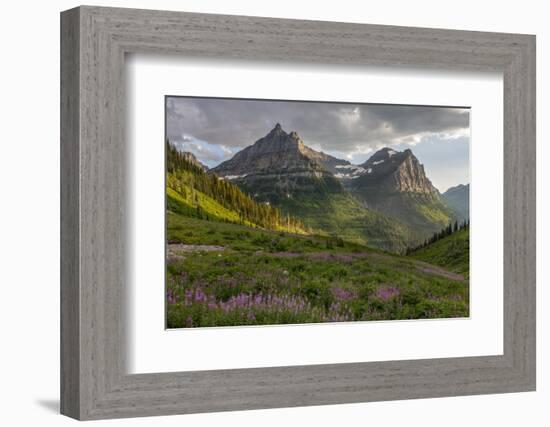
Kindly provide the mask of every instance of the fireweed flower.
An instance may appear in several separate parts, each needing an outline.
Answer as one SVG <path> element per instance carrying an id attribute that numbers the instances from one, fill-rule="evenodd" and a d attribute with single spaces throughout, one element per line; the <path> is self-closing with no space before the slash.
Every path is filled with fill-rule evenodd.
<path id="1" fill-rule="evenodd" d="M 174 304 L 177 302 L 177 298 L 174 294 L 172 290 L 173 289 L 168 289 L 167 294 L 168 305 L 169 304 Z"/>
<path id="2" fill-rule="evenodd" d="M 205 293 L 203 292 L 201 288 L 197 288 L 195 292 L 195 301 L 198 302 L 205 302 L 207 301 L 207 297 Z"/>
<path id="3" fill-rule="evenodd" d="M 332 293 L 334 297 L 338 300 L 343 301 L 348 301 L 354 298 L 355 298 L 355 294 L 350 291 L 337 287 L 332 289 Z"/>
<path id="4" fill-rule="evenodd" d="M 344 302 L 352 298 L 353 294 L 349 291 L 337 288 L 335 291 L 338 299 L 327 309 L 320 307 L 314 306 L 304 297 L 295 295 L 259 294 L 240 293 L 231 297 L 225 301 L 217 301 L 215 294 L 207 294 L 200 288 L 184 289 L 184 303 L 186 307 L 199 305 L 210 312 L 216 312 L 231 316 L 235 315 L 255 323 L 257 314 L 261 312 L 272 318 L 289 315 L 320 322 L 333 321 L 345 321 L 354 320 L 351 312 L 346 307 L 341 305 L 339 301 Z M 188 316 L 186 320 L 187 327 L 193 326 L 194 322 L 192 316 Z M 173 294 L 169 294 L 169 300 L 173 299 Z"/>
<path id="5" fill-rule="evenodd" d="M 193 290 L 191 289 L 186 289 L 184 292 L 184 305 L 187 306 L 191 305 L 192 304 L 193 296 Z"/>
<path id="6" fill-rule="evenodd" d="M 382 287 L 378 289 L 376 293 L 377 297 L 383 300 L 387 300 L 391 298 L 399 295 L 400 293 L 399 289 L 398 289 L 394 287 Z"/>

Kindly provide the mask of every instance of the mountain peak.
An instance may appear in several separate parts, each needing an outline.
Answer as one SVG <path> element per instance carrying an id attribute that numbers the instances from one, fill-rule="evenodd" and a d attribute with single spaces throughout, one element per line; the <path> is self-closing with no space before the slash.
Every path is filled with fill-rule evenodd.
<path id="1" fill-rule="evenodd" d="M 278 136 L 285 135 L 286 137 L 287 133 L 282 129 L 282 127 L 280 123 L 276 123 L 276 124 L 272 130 L 266 135 L 266 137 L 271 136 Z"/>
<path id="2" fill-rule="evenodd" d="M 371 166 L 383 163 L 383 162 L 388 161 L 393 164 L 399 164 L 406 160 L 407 158 L 411 157 L 416 159 L 411 149 L 408 148 L 403 151 L 398 151 L 393 149 L 389 147 L 384 147 L 375 152 L 368 160 L 361 165 L 363 167 Z"/>
<path id="3" fill-rule="evenodd" d="M 247 176 L 271 174 L 296 174 L 321 176 L 324 172 L 323 167 L 308 155 L 308 150 L 296 131 L 286 133 L 278 122 L 273 129 L 265 136 L 239 152 L 231 159 L 222 163 L 212 170 L 221 177 L 233 177 L 229 179 L 243 179 Z"/>
<path id="4" fill-rule="evenodd" d="M 373 160 L 373 161 L 390 158 L 397 154 L 401 153 L 389 147 L 384 147 L 375 152 L 364 164 L 365 164 L 369 161 Z"/>
<path id="5" fill-rule="evenodd" d="M 361 179 L 360 185 L 376 187 L 385 191 L 394 192 L 406 192 L 432 194 L 437 191 L 425 174 L 424 167 L 418 160 L 410 148 L 400 152 L 388 147 L 384 147 L 376 152 L 364 163 L 360 165 L 366 172 Z"/>
<path id="6" fill-rule="evenodd" d="M 220 177 L 234 182 L 252 194 L 257 195 L 264 201 L 274 202 L 282 198 L 289 199 L 302 192 L 315 193 L 322 191 L 342 191 L 341 183 L 332 175 L 329 169 L 333 162 L 344 162 L 314 150 L 306 146 L 296 131 L 286 133 L 278 123 L 274 128 L 265 136 L 237 153 L 230 159 L 220 164 L 210 171 Z"/>

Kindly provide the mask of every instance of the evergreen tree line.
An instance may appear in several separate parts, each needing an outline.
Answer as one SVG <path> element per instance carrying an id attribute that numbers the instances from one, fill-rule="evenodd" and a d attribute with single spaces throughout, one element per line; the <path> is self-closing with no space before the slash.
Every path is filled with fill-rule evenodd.
<path id="1" fill-rule="evenodd" d="M 249 222 L 264 228 L 273 229 L 279 229 L 283 228 L 288 231 L 303 232 L 307 229 L 299 220 L 281 212 L 278 208 L 265 204 L 259 203 L 243 192 L 235 185 L 213 174 L 208 174 L 199 166 L 188 160 L 185 155 L 180 152 L 167 140 L 166 153 L 167 151 L 166 167 L 168 175 L 167 185 L 187 198 L 187 192 L 192 191 L 189 195 L 194 202 L 198 203 L 197 195 L 194 190 L 200 191 L 213 199 L 226 208 L 237 213 L 242 223 Z M 199 218 L 208 219 L 207 216 L 197 204 L 197 213 Z"/>
<path id="2" fill-rule="evenodd" d="M 405 254 L 407 255 L 425 247 L 456 232 L 460 230 L 469 228 L 469 220 L 465 220 L 461 222 L 455 221 L 454 223 L 450 222 L 446 227 L 435 233 L 429 238 L 428 238 L 421 244 L 411 248 L 407 248 Z"/>

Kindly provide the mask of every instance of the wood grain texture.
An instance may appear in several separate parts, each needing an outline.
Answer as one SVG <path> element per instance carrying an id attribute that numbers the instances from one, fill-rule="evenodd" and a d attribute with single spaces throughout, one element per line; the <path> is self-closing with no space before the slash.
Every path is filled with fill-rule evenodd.
<path id="1" fill-rule="evenodd" d="M 73 417 L 78 417 L 80 413 L 80 384 L 79 380 L 80 362 L 79 328 L 80 324 L 79 253 L 79 165 L 79 100 L 80 92 L 79 82 L 80 56 L 79 41 L 79 10 L 71 10 L 64 14 L 61 21 L 61 108 L 60 115 L 62 124 L 60 129 L 61 143 L 60 151 L 61 175 L 61 219 L 61 246 L 61 293 L 60 297 L 61 317 L 61 368 L 60 372 L 61 398 L 61 412 Z"/>
<path id="2" fill-rule="evenodd" d="M 78 419 L 94 419 L 297 406 L 535 390 L 535 38 L 527 35 L 459 31 L 140 10 L 82 7 L 62 13 L 62 368 L 62 413 Z M 126 374 L 125 294 L 129 274 L 127 262 L 128 236 L 126 221 L 127 147 L 124 135 L 125 107 L 124 57 L 128 53 L 174 54 L 195 57 L 289 62 L 297 66 L 308 63 L 338 66 L 385 65 L 444 69 L 501 71 L 504 76 L 504 160 L 505 164 L 504 235 L 504 355 L 496 356 L 208 371 L 130 375 Z"/>

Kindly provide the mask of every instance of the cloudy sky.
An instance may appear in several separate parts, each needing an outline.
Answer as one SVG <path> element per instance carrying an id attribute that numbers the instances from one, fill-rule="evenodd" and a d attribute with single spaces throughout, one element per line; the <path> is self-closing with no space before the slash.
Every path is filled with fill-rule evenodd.
<path id="1" fill-rule="evenodd" d="M 378 148 L 389 147 L 401 151 L 409 147 L 424 165 L 428 176 L 441 192 L 452 186 L 469 182 L 469 108 L 457 108 L 367 104 L 313 103 L 309 102 L 220 99 L 212 98 L 166 97 L 166 137 L 182 150 L 194 153 L 200 161 L 212 167 L 232 157 L 235 153 L 264 136 L 279 122 L 286 132 L 296 131 L 308 146 L 356 164 L 364 163 Z"/>

